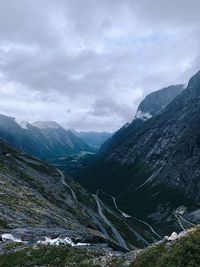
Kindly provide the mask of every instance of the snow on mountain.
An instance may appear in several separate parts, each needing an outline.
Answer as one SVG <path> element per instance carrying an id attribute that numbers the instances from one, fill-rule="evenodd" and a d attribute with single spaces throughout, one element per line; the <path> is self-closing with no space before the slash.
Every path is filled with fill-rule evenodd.
<path id="1" fill-rule="evenodd" d="M 60 127 L 60 125 L 54 121 L 37 121 L 30 124 L 40 129 L 48 129 L 46 128 L 53 129 L 59 129 Z"/>
<path id="2" fill-rule="evenodd" d="M 23 129 L 28 129 L 27 124 L 28 126 L 28 122 L 24 121 L 19 121 L 19 120 L 15 118 L 15 122 Z"/>

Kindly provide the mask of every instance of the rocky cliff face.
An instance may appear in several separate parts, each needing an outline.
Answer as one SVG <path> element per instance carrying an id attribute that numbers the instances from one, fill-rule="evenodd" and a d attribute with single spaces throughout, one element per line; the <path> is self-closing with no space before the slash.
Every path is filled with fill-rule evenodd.
<path id="1" fill-rule="evenodd" d="M 101 146 L 99 153 L 99 155 L 101 155 L 107 152 L 111 149 L 123 142 L 127 137 L 129 135 L 133 132 L 145 121 L 160 113 L 168 104 L 184 90 L 184 85 L 174 85 L 167 87 L 154 92 L 146 96 L 145 98 L 140 104 L 138 108 L 134 119 L 133 119 L 132 123 L 127 123 L 123 126 L 110 138 Z"/>
<path id="2" fill-rule="evenodd" d="M 79 201 L 88 208 L 88 211 L 96 206 L 92 197 L 88 194 L 77 184 L 63 174 L 58 170 L 28 155 L 18 151 L 4 143 L 0 142 L 0 181 L 1 185 L 0 192 L 0 226 L 4 228 L 35 227 L 61 227 L 73 230 L 73 229 L 86 231 L 95 230 L 95 227 L 90 219 L 90 216 L 76 203 Z M 77 199 L 74 198 L 72 191 L 77 195 Z M 66 182 L 64 184 L 64 178 Z"/>
<path id="3" fill-rule="evenodd" d="M 200 129 L 199 125 L 200 119 L 199 115 L 200 109 L 200 73 L 197 73 L 189 82 L 188 87 L 184 92 L 173 101 L 157 116 L 143 124 L 136 132 L 129 135 L 124 143 L 120 145 L 108 155 L 108 159 L 116 160 L 124 164 L 133 164 L 137 158 L 140 158 L 157 170 L 155 171 L 151 179 L 154 183 L 164 182 L 169 186 L 182 188 L 189 196 L 199 200 L 200 196 L 196 189 L 200 186 L 200 180 L 197 179 L 199 171 L 198 163 L 199 153 L 199 137 Z"/>
<path id="4" fill-rule="evenodd" d="M 148 119 L 156 115 L 161 111 L 178 95 L 184 90 L 185 86 L 183 85 L 174 85 L 167 87 L 154 92 L 146 96 L 146 97 L 140 104 L 137 110 L 136 114 L 136 118 Z"/>
<path id="5" fill-rule="evenodd" d="M 179 205 L 185 205 L 189 209 L 198 208 L 198 204 L 200 199 L 199 159 L 200 143 L 199 139 L 200 133 L 200 71 L 189 82 L 188 87 L 157 115 L 141 124 L 137 129 L 128 130 L 125 137 L 108 150 L 88 172 L 82 182 L 92 190 L 97 187 L 107 191 L 116 196 L 122 208 L 129 213 L 145 217 L 155 224 L 158 224 L 160 228 L 166 229 L 176 223 L 173 212 Z"/>

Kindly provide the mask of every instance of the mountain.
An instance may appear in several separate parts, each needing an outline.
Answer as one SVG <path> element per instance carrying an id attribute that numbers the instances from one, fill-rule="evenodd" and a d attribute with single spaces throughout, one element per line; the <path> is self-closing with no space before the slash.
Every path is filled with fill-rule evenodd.
<path id="1" fill-rule="evenodd" d="M 24 123 L 20 123 L 15 120 L 15 118 L 0 115 L 0 139 L 23 151 L 31 154 L 41 159 L 48 159 L 64 157 L 68 156 L 74 153 L 79 153 L 82 151 L 91 151 L 91 148 L 80 138 L 76 136 L 70 131 L 63 128 L 55 122 L 36 122 L 32 124 L 23 122 Z"/>
<path id="2" fill-rule="evenodd" d="M 146 96 L 145 98 L 140 104 L 137 110 L 135 118 L 136 117 L 137 118 L 148 119 L 156 115 L 161 111 L 178 95 L 184 90 L 185 86 L 183 85 L 173 85 L 168 87 L 167 87 L 154 92 Z"/>
<path id="3" fill-rule="evenodd" d="M 200 137 L 200 72 L 193 77 L 189 81 L 188 87 L 156 115 L 140 124 L 137 128 L 133 127 L 135 120 L 126 129 L 124 136 L 106 151 L 83 175 L 79 177 L 79 181 L 86 187 L 93 192 L 98 188 L 115 197 L 120 209 L 124 210 L 127 214 L 144 219 L 152 225 L 163 234 L 181 227 L 176 215 L 177 208 L 182 207 L 185 218 L 183 218 L 184 225 L 187 224 L 184 220 L 191 221 L 200 221 L 200 212 L 199 208 L 200 200 L 200 196 L 199 192 L 200 182 L 199 176 L 200 170 L 199 166 L 200 146 L 199 135 Z"/>
<path id="4" fill-rule="evenodd" d="M 87 132 L 80 132 L 73 130 L 72 130 L 75 135 L 79 137 L 83 140 L 90 146 L 95 149 L 99 149 L 102 144 L 108 139 L 112 136 L 112 133 L 106 132 L 97 132 L 93 131 Z"/>
<path id="5" fill-rule="evenodd" d="M 131 123 L 127 123 L 120 128 L 115 134 L 104 143 L 101 146 L 99 154 L 101 155 L 103 154 L 116 145 L 123 141 L 129 134 L 129 132 L 132 132 L 136 130 L 145 120 L 149 119 L 158 114 L 178 95 L 184 90 L 185 86 L 183 85 L 171 85 L 171 86 L 164 88 L 163 88 L 148 95 L 145 98 L 140 104 L 138 108 L 134 119 Z"/>
<path id="6" fill-rule="evenodd" d="M 48 122 L 50 121 L 44 122 L 45 121 L 39 122 L 40 121 L 33 123 L 32 124 L 32 125 L 28 127 L 28 128 L 34 136 L 36 139 L 37 137 L 37 133 L 33 127 L 37 128 L 42 135 L 45 139 L 46 144 L 44 145 L 50 150 L 50 154 L 47 158 L 52 158 L 54 153 L 56 158 L 60 157 L 64 157 L 74 153 L 79 153 L 82 151 L 87 151 L 89 152 L 93 150 L 80 138 L 74 135 L 71 130 L 66 130 L 55 122 Z M 39 136 L 38 141 L 40 141 L 40 137 Z"/>
<path id="7" fill-rule="evenodd" d="M 10 146 L 0 141 L 0 181 L 1 185 L 0 192 L 0 204 L 1 202 L 0 211 L 0 224 L 1 228 L 12 229 L 23 227 L 61 227 L 73 230 L 82 231 L 91 231 L 96 228 L 92 224 L 92 222 L 85 211 L 81 210 L 75 202 L 70 188 L 76 192 L 77 198 L 83 205 L 87 204 L 87 208 L 92 210 L 95 201 L 77 184 L 76 184 L 68 177 L 63 177 L 60 171 L 35 158 L 17 150 Z M 68 183 L 69 187 L 68 187 L 64 184 L 63 179 Z"/>

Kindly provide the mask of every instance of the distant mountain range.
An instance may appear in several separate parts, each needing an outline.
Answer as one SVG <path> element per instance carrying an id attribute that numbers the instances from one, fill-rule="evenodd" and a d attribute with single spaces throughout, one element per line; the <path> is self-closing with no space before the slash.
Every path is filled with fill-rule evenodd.
<path id="1" fill-rule="evenodd" d="M 73 130 L 71 131 L 77 136 L 84 140 L 88 145 L 95 149 L 99 149 L 104 142 L 112 136 L 112 133 L 106 132 L 98 132 L 92 131 L 86 132 L 80 131 L 80 132 Z"/>
<path id="2" fill-rule="evenodd" d="M 41 159 L 50 159 L 55 158 L 66 157 L 74 153 L 79 153 L 82 151 L 92 151 L 91 147 L 85 143 L 82 139 L 74 135 L 70 130 L 66 130 L 55 122 L 47 121 L 39 122 L 39 121 L 31 124 L 24 122 L 17 122 L 14 118 L 2 115 L 0 115 L 0 139 L 19 149 L 23 151 L 31 154 Z"/>

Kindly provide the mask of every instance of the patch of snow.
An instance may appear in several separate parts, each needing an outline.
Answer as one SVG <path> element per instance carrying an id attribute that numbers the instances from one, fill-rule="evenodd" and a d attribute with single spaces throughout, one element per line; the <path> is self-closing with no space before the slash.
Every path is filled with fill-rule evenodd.
<path id="1" fill-rule="evenodd" d="M 140 110 L 139 109 L 136 113 L 135 117 L 136 119 L 140 119 L 144 120 L 144 121 L 149 119 L 153 117 L 152 116 L 149 112 L 143 112 Z"/>
<path id="2" fill-rule="evenodd" d="M 123 217 L 127 218 L 131 218 L 131 216 L 123 212 L 121 213 Z"/>
<path id="3" fill-rule="evenodd" d="M 172 233 L 170 237 L 166 236 L 165 236 L 164 240 L 165 239 L 169 241 L 173 241 L 182 237 L 186 235 L 187 233 L 187 231 L 183 231 L 178 234 L 175 232 Z"/>
<path id="4" fill-rule="evenodd" d="M 90 244 L 88 243 L 78 243 L 76 244 L 68 237 L 61 239 L 63 238 L 57 238 L 53 239 L 46 237 L 45 236 L 45 240 L 39 241 L 37 241 L 37 244 L 48 245 L 57 245 L 57 246 L 61 244 L 67 244 L 73 247 L 80 246 L 90 246 Z"/>
<path id="5" fill-rule="evenodd" d="M 27 128 L 28 122 L 24 121 L 20 121 L 15 118 L 15 122 L 23 129 L 29 129 Z"/>
<path id="6" fill-rule="evenodd" d="M 19 242 L 21 243 L 22 241 L 23 240 L 16 238 L 11 234 L 2 234 L 2 240 L 4 241 L 8 241 L 6 240 L 10 241 Z"/>
<path id="7" fill-rule="evenodd" d="M 60 128 L 60 125 L 57 123 L 53 121 L 37 121 L 33 123 L 30 124 L 40 129 L 44 129 L 48 128 L 52 129 L 56 129 Z"/>
<path id="8" fill-rule="evenodd" d="M 173 232 L 169 238 L 168 236 L 168 241 L 173 241 L 177 239 L 178 238 L 178 234 L 175 232 Z"/>
<path id="9" fill-rule="evenodd" d="M 90 246 L 90 244 L 88 243 L 79 243 L 79 242 L 74 246 Z"/>

